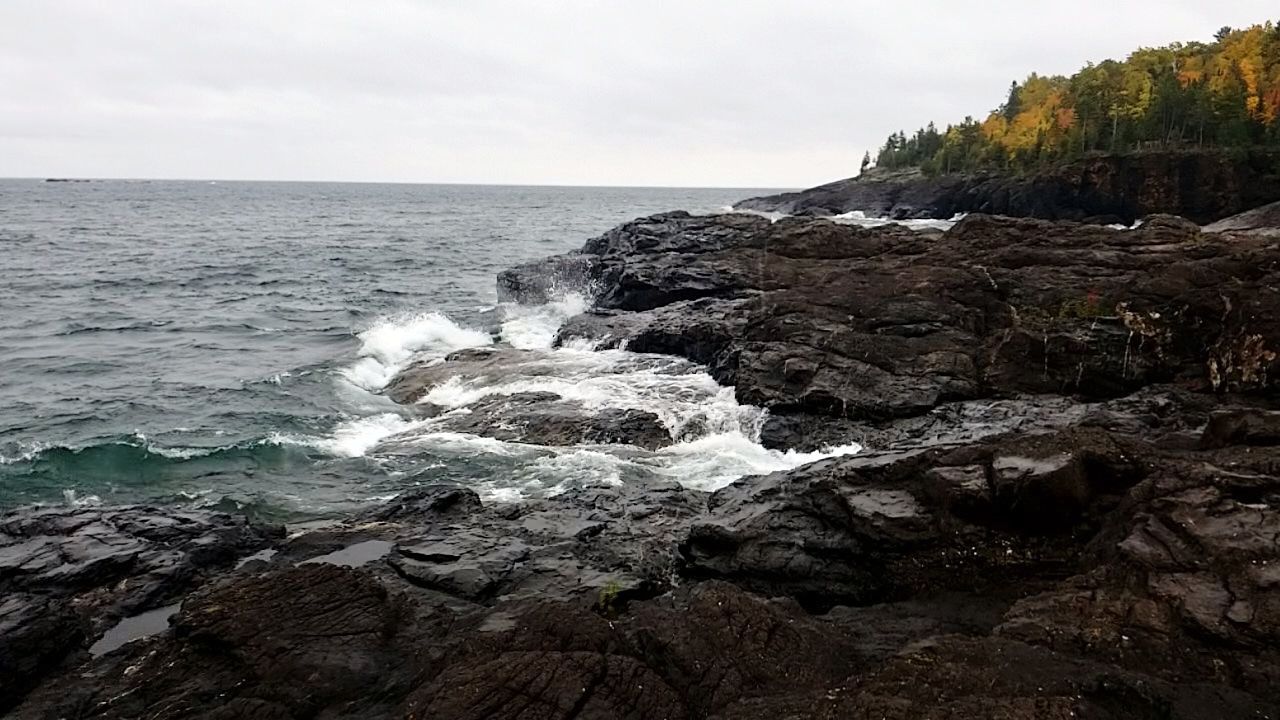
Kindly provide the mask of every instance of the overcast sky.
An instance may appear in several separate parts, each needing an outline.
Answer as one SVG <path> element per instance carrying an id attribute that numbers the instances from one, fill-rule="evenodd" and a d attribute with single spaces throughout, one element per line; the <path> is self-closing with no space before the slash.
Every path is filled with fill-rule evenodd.
<path id="1" fill-rule="evenodd" d="M 1070 73 L 1087 61 L 1121 57 L 1134 47 L 1210 37 L 1220 27 L 1280 19 L 1276 0 L 865 1 L 527 0 L 0 0 L 0 176 L 55 176 L 768 187 L 803 187 L 856 173 L 862 154 L 894 130 L 981 115 L 998 105 L 1010 82 L 1030 72 Z"/>

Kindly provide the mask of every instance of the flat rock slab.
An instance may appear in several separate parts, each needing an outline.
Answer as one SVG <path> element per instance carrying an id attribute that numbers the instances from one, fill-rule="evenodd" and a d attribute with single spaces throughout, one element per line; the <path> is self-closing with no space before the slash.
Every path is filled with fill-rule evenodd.
<path id="1" fill-rule="evenodd" d="M 274 544 L 283 533 L 282 528 L 254 524 L 234 515 L 147 506 L 126 506 L 105 508 L 40 507 L 19 509 L 0 516 L 0 633 L 0 687 L 25 689 L 70 653 L 82 648 L 125 616 L 133 616 L 170 603 L 197 586 L 234 565 L 237 559 Z M 0 692 L 0 711 L 19 696 Z"/>

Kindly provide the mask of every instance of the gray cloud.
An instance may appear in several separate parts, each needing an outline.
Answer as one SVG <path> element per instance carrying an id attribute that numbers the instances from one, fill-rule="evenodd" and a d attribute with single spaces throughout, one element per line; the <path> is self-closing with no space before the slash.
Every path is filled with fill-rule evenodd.
<path id="1" fill-rule="evenodd" d="M 1030 72 L 1069 73 L 1087 61 L 1122 56 L 1134 47 L 1209 37 L 1221 25 L 1245 25 L 1280 15 L 1266 0 L 1168 0 L 1037 2 L 919 0 L 894 3 L 851 1 L 532 2 L 400 0 L 166 0 L 5 0 L 0 15 L 0 176 L 80 176 L 606 184 L 802 186 L 852 174 L 862 155 L 894 130 L 982 115 L 998 103 L 1009 82 Z"/>

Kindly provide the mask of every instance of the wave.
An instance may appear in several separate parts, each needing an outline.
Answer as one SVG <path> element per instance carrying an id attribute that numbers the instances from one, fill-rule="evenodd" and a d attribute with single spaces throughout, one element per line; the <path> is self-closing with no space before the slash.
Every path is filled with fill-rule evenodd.
<path id="1" fill-rule="evenodd" d="M 358 335 L 362 343 L 357 362 L 341 371 L 342 376 L 355 385 L 371 392 L 380 391 L 411 359 L 439 359 L 459 349 L 489 345 L 494 341 L 488 333 L 462 327 L 438 311 L 383 319 Z"/>
<path id="2" fill-rule="evenodd" d="M 295 461 L 310 461 L 307 457 L 293 453 L 268 439 L 211 447 L 163 447 L 150 442 L 140 433 L 128 437 L 80 447 L 35 443 L 10 455 L 0 455 L 0 471 L 63 477 L 70 479 L 141 479 L 162 475 L 179 466 L 201 465 L 210 470 L 234 469 L 238 466 L 279 465 Z"/>
<path id="3" fill-rule="evenodd" d="M 423 425 L 425 421 L 411 421 L 393 412 L 344 421 L 338 424 L 329 436 L 321 437 L 274 433 L 264 441 L 270 444 L 311 448 L 335 457 L 352 458 L 364 456 L 367 452 L 388 437 L 407 432 Z"/>
<path id="4" fill-rule="evenodd" d="M 547 304 L 532 306 L 528 305 L 506 304 L 502 306 L 503 319 L 500 332 L 501 339 L 518 349 L 551 349 L 558 330 L 569 319 L 588 310 L 592 300 L 582 293 L 570 293 Z"/>

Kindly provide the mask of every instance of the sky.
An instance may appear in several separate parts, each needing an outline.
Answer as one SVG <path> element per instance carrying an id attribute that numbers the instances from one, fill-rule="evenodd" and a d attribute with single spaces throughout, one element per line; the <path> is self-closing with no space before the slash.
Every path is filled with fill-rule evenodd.
<path id="1" fill-rule="evenodd" d="M 1276 0 L 897 1 L 595 0 L 0 0 L 0 177 L 102 177 L 783 188 L 808 186 L 855 174 L 865 151 L 877 147 L 891 131 L 983 115 L 1001 103 L 1011 82 L 1030 73 L 1070 74 L 1088 60 L 1119 59 L 1135 48 L 1183 40 L 1209 40 L 1218 28 L 1280 19 Z"/>

